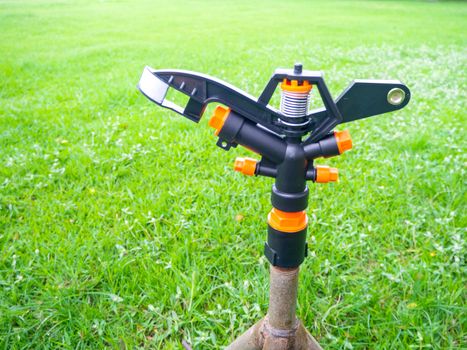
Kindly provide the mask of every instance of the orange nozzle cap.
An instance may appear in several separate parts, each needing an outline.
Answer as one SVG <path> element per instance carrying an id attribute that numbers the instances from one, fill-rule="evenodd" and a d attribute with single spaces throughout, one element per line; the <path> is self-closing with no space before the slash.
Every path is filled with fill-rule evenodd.
<path id="1" fill-rule="evenodd" d="M 308 93 L 312 90 L 312 86 L 309 82 L 305 80 L 300 84 L 299 84 L 298 80 L 293 80 L 283 79 L 283 81 L 280 86 L 282 90 L 283 90 L 300 93 Z"/>
<path id="2" fill-rule="evenodd" d="M 228 108 L 218 105 L 220 106 L 217 106 L 208 124 L 216 130 L 214 135 L 218 135 L 224 125 L 224 124 L 227 119 L 230 112 L 230 108 Z"/>
<path id="3" fill-rule="evenodd" d="M 257 160 L 250 158 L 246 157 L 244 158 L 236 158 L 235 162 L 234 163 L 234 170 L 242 173 L 249 176 L 255 175 L 256 170 Z"/>
<path id="4" fill-rule="evenodd" d="M 348 150 L 352 149 L 352 142 L 349 131 L 348 130 L 344 130 L 342 131 L 335 131 L 334 134 L 339 152 L 339 154 L 341 154 Z"/>
<path id="5" fill-rule="evenodd" d="M 308 222 L 308 218 L 305 211 L 293 212 L 284 212 L 277 209 L 273 208 L 268 216 L 268 224 L 274 229 L 279 231 L 284 232 L 292 233 L 301 231 L 307 227 Z"/>
<path id="6" fill-rule="evenodd" d="M 338 180 L 338 169 L 336 168 L 332 168 L 328 166 L 316 166 L 316 178 L 315 182 L 320 183 L 337 182 Z"/>

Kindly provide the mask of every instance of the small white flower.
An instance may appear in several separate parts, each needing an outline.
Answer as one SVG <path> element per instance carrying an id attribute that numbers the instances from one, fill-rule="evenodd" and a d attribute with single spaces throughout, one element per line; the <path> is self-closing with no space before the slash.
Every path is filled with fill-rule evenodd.
<path id="1" fill-rule="evenodd" d="M 353 349 L 353 347 L 351 343 L 346 339 L 344 343 L 344 347 L 345 349 L 349 349 L 349 350 Z"/>
<path id="2" fill-rule="evenodd" d="M 245 290 L 249 290 L 248 289 L 250 285 L 249 281 L 248 280 L 244 280 L 243 283 L 243 287 Z"/>
<path id="3" fill-rule="evenodd" d="M 398 283 L 402 282 L 401 281 L 398 277 L 393 275 L 394 274 L 386 273 L 382 273 L 383 276 L 394 282 Z"/>
<path id="4" fill-rule="evenodd" d="M 129 215 L 133 215 L 133 212 L 130 211 L 130 208 L 126 207 L 127 208 L 124 208 L 121 210 L 124 214 Z"/>
<path id="5" fill-rule="evenodd" d="M 114 294 L 110 294 L 110 297 L 113 302 L 119 303 L 123 301 L 123 300 L 124 299 L 119 296 Z"/>

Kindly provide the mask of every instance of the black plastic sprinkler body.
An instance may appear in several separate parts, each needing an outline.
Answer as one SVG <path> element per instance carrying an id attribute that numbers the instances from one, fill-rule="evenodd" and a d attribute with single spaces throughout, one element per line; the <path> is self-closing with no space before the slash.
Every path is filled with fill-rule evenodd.
<path id="1" fill-rule="evenodd" d="M 277 69 L 266 86 L 260 97 L 256 98 L 221 80 L 190 71 L 176 70 L 154 70 L 148 67 L 144 69 L 138 87 L 145 96 L 160 106 L 170 109 L 196 122 L 200 120 L 208 103 L 215 102 L 222 104 L 216 108 L 209 122 L 218 137 L 217 145 L 225 150 L 241 145 L 261 155 L 260 161 L 249 158 L 236 158 L 234 169 L 246 175 L 264 176 L 275 178 L 271 194 L 272 209 L 268 216 L 268 238 L 265 244 L 264 253 L 271 265 L 279 270 L 271 270 L 271 278 L 276 278 L 279 271 L 297 271 L 307 254 L 306 235 L 308 223 L 306 212 L 309 192 L 306 181 L 321 183 L 338 181 L 337 169 L 314 165 L 315 158 L 337 156 L 352 148 L 352 142 L 348 131 L 333 131 L 337 125 L 380 114 L 398 110 L 406 106 L 410 99 L 410 90 L 398 80 L 354 80 L 335 101 L 332 97 L 320 71 L 305 71 L 300 63 L 292 69 Z M 247 346 L 247 336 L 240 337 L 229 349 L 267 349 L 268 330 L 284 327 L 273 317 L 274 311 L 271 304 L 268 316 L 261 324 L 253 327 L 251 331 L 260 334 L 256 336 L 255 345 Z M 170 87 L 190 97 L 187 104 L 182 108 L 165 98 Z M 316 87 L 325 108 L 309 110 L 311 91 Z M 280 110 L 276 110 L 268 104 L 279 83 L 281 91 Z M 286 290 L 295 288 L 295 300 L 291 305 L 295 316 L 296 292 L 296 280 Z M 272 286 L 278 284 L 275 279 L 271 281 L 271 303 L 278 290 L 272 290 Z M 303 349 L 320 347 L 310 341 L 310 347 L 304 345 Z M 300 332 L 291 325 L 289 331 Z M 292 346 L 283 349 L 297 349 L 302 347 Z M 293 337 L 300 337 L 294 333 Z"/>

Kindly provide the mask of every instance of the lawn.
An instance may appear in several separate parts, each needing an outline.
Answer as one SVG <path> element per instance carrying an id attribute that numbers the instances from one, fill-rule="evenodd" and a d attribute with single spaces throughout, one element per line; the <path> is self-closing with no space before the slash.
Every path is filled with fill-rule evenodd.
<path id="1" fill-rule="evenodd" d="M 309 255 L 301 269 L 298 315 L 310 331 L 327 349 L 458 349 L 467 347 L 465 213 L 467 18 L 466 2 L 391 1 L 169 1 L 0 1 L 0 349 L 105 348 L 180 349 L 183 338 L 200 350 L 225 346 L 267 312 L 268 264 L 262 253 L 272 179 L 242 176 L 231 169 L 236 156 L 252 155 L 241 147 L 225 152 L 215 146 L 216 139 L 207 123 L 212 106 L 199 125 L 150 103 L 135 89 L 143 67 L 190 69 L 219 77 L 258 97 L 274 69 L 301 61 L 306 69 L 323 70 L 334 98 L 355 78 L 400 79 L 410 87 L 413 100 L 401 111 L 348 124 L 355 148 L 343 156 L 318 162 L 340 168 L 339 184 L 310 184 Z"/>

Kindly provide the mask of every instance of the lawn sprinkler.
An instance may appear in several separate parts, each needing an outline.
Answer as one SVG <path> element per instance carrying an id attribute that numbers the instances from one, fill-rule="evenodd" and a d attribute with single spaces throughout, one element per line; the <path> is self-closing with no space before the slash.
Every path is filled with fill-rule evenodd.
<path id="1" fill-rule="evenodd" d="M 138 87 L 145 96 L 156 104 L 174 111 L 195 122 L 199 122 L 207 105 L 212 102 L 221 103 L 215 109 L 209 123 L 218 138 L 217 145 L 224 150 L 240 145 L 256 153 L 261 157 L 260 161 L 250 158 L 236 158 L 234 165 L 235 170 L 249 176 L 267 176 L 275 179 L 271 193 L 272 208 L 267 219 L 268 236 L 264 248 L 264 254 L 270 264 L 270 285 L 269 308 L 266 316 L 254 325 L 226 348 L 230 350 L 289 349 L 322 349 L 296 317 L 299 267 L 307 255 L 306 235 L 308 223 L 306 211 L 309 193 L 307 181 L 318 183 L 334 182 L 338 180 L 338 169 L 315 165 L 314 160 L 321 157 L 327 158 L 339 155 L 352 148 L 352 142 L 348 131 L 333 131 L 337 125 L 401 109 L 410 101 L 410 90 L 398 80 L 354 80 L 335 101 L 332 97 L 323 78 L 322 72 L 302 70 L 302 64 L 295 64 L 294 69 L 277 69 L 258 99 L 223 81 L 206 75 L 184 70 L 154 70 L 148 67 L 144 69 Z M 170 87 L 189 97 L 186 107 L 181 107 L 165 98 Z M 311 91 L 316 87 L 324 107 L 310 110 Z M 268 104 L 279 83 L 281 92 L 280 109 L 277 110 Z"/>

